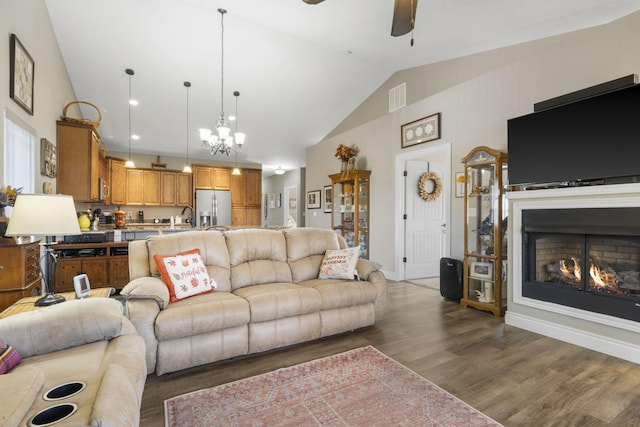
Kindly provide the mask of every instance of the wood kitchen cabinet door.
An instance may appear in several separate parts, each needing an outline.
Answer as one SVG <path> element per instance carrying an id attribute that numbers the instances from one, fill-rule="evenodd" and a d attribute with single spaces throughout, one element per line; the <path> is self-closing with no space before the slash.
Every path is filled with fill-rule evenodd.
<path id="1" fill-rule="evenodd" d="M 261 170 L 251 169 L 246 169 L 243 171 L 245 176 L 244 182 L 245 184 L 245 205 L 249 207 L 256 207 L 260 208 L 262 199 L 261 185 L 262 181 L 262 175 Z"/>
<path id="2" fill-rule="evenodd" d="M 143 205 L 144 201 L 144 188 L 143 171 L 138 169 L 126 169 L 126 205 Z"/>
<path id="3" fill-rule="evenodd" d="M 108 159 L 109 169 L 109 196 L 106 204 L 115 205 L 125 205 L 127 201 L 126 196 L 126 183 L 127 177 L 125 165 L 125 161 L 120 159 L 110 158 Z"/>
<path id="4" fill-rule="evenodd" d="M 245 203 L 245 173 L 243 170 L 241 175 L 231 175 L 230 182 L 230 186 L 232 202 L 232 207 L 244 207 Z"/>
<path id="5" fill-rule="evenodd" d="M 177 173 L 177 185 L 176 204 L 179 206 L 193 206 L 193 178 L 192 174 L 186 173 Z"/>
<path id="6" fill-rule="evenodd" d="M 57 121 L 56 144 L 57 178 L 56 187 L 58 193 L 72 195 L 75 201 L 94 202 L 99 201 L 100 189 L 101 166 L 99 157 L 100 145 L 99 135 L 93 126 L 61 121 Z"/>
<path id="7" fill-rule="evenodd" d="M 230 172 L 229 168 L 224 168 L 214 167 L 212 172 L 213 174 L 213 189 L 218 190 L 230 190 Z"/>
<path id="8" fill-rule="evenodd" d="M 213 180 L 214 182 L 213 172 L 213 168 L 205 166 L 194 165 L 193 168 L 194 179 L 195 189 L 213 189 L 214 187 Z"/>
<path id="9" fill-rule="evenodd" d="M 161 177 L 160 172 L 151 170 L 143 170 L 143 205 L 159 206 L 161 203 Z"/>
<path id="10" fill-rule="evenodd" d="M 161 172 L 161 206 L 176 206 L 177 196 L 177 177 L 175 172 Z"/>

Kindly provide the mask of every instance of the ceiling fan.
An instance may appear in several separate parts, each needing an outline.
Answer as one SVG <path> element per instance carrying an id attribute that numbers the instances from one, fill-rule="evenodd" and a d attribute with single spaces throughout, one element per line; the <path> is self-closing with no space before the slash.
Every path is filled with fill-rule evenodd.
<path id="1" fill-rule="evenodd" d="M 400 36 L 408 33 L 413 30 L 414 26 L 417 6 L 417 0 L 395 0 L 391 34 L 393 36 Z M 302 0 L 308 4 L 317 4 L 325 0 Z"/>

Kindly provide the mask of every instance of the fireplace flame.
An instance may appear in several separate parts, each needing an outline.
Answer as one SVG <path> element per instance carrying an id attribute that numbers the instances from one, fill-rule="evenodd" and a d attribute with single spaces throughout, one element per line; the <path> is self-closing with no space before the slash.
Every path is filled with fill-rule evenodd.
<path id="1" fill-rule="evenodd" d="M 597 288 L 605 288 L 606 284 L 602 281 L 601 276 L 601 271 L 598 267 L 593 264 L 591 264 L 590 269 L 590 275 L 594 282 Z"/>
<path id="2" fill-rule="evenodd" d="M 574 257 L 571 257 L 571 261 L 572 260 L 574 264 L 574 268 L 573 273 L 577 280 L 580 281 L 582 280 L 582 275 L 579 261 Z"/>

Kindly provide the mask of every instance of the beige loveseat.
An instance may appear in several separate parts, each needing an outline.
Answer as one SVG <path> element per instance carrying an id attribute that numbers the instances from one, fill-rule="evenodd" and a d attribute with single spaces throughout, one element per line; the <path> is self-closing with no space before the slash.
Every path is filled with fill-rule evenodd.
<path id="1" fill-rule="evenodd" d="M 93 298 L 82 300 L 73 300 L 37 310 L 14 315 L 0 320 L 0 338 L 16 350 L 22 358 L 22 362 L 5 374 L 0 376 L 0 426 L 27 426 L 33 417 L 44 410 L 58 405 L 77 406 L 75 413 L 55 426 L 137 426 L 139 422 L 141 400 L 146 377 L 145 352 L 144 343 L 129 320 L 124 316 L 122 304 L 114 299 L 102 298 Z M 85 385 L 76 395 L 49 401 L 44 399 L 51 389 L 71 382 Z M 64 412 L 60 410 L 49 410 L 46 414 Z M 60 398 L 68 393 L 61 393 Z"/>
<path id="2" fill-rule="evenodd" d="M 225 231 L 191 231 L 151 237 L 144 241 L 132 241 L 129 247 L 129 264 L 131 281 L 120 293 L 125 297 L 128 316 L 146 343 L 148 371 L 162 374 L 241 355 L 250 354 L 372 325 L 386 313 L 388 298 L 386 280 L 377 263 L 358 259 L 357 270 L 360 280 L 317 279 L 326 250 L 345 248 L 345 240 L 329 229 L 295 228 L 282 231 L 259 229 L 248 229 Z M 208 272 L 217 284 L 216 292 L 194 296 L 169 303 L 169 293 L 160 276 L 152 255 L 173 255 L 198 248 Z"/>

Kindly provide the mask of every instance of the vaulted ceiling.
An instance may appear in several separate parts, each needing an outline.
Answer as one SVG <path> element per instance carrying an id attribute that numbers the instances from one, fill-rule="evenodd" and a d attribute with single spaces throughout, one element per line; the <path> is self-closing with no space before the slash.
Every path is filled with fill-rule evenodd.
<path id="1" fill-rule="evenodd" d="M 297 0 L 45 0 L 77 98 L 99 105 L 103 116 L 99 132 L 111 151 L 128 151 L 128 78 L 124 69 L 133 68 L 132 95 L 141 103 L 132 109 L 132 131 L 142 138 L 131 143 L 133 152 L 185 157 L 189 137 L 189 156 L 192 160 L 212 158 L 208 152 L 201 149 L 197 128 L 214 126 L 221 109 L 221 25 L 218 7 L 228 11 L 224 19 L 224 113 L 235 114 L 234 91 L 239 91 L 237 127 L 248 135 L 244 151 L 237 160 L 261 164 L 267 172 L 278 166 L 289 169 L 305 165 L 305 148 L 320 141 L 396 71 L 602 24 L 639 10 L 638 0 L 419 0 L 414 34 L 391 38 L 390 33 L 394 0 L 328 0 L 313 6 Z M 187 132 L 187 94 L 183 81 L 192 82 L 189 92 L 189 128 Z M 86 117 L 95 115 L 89 108 L 85 110 Z M 218 159 L 232 161 L 235 157 Z"/>

